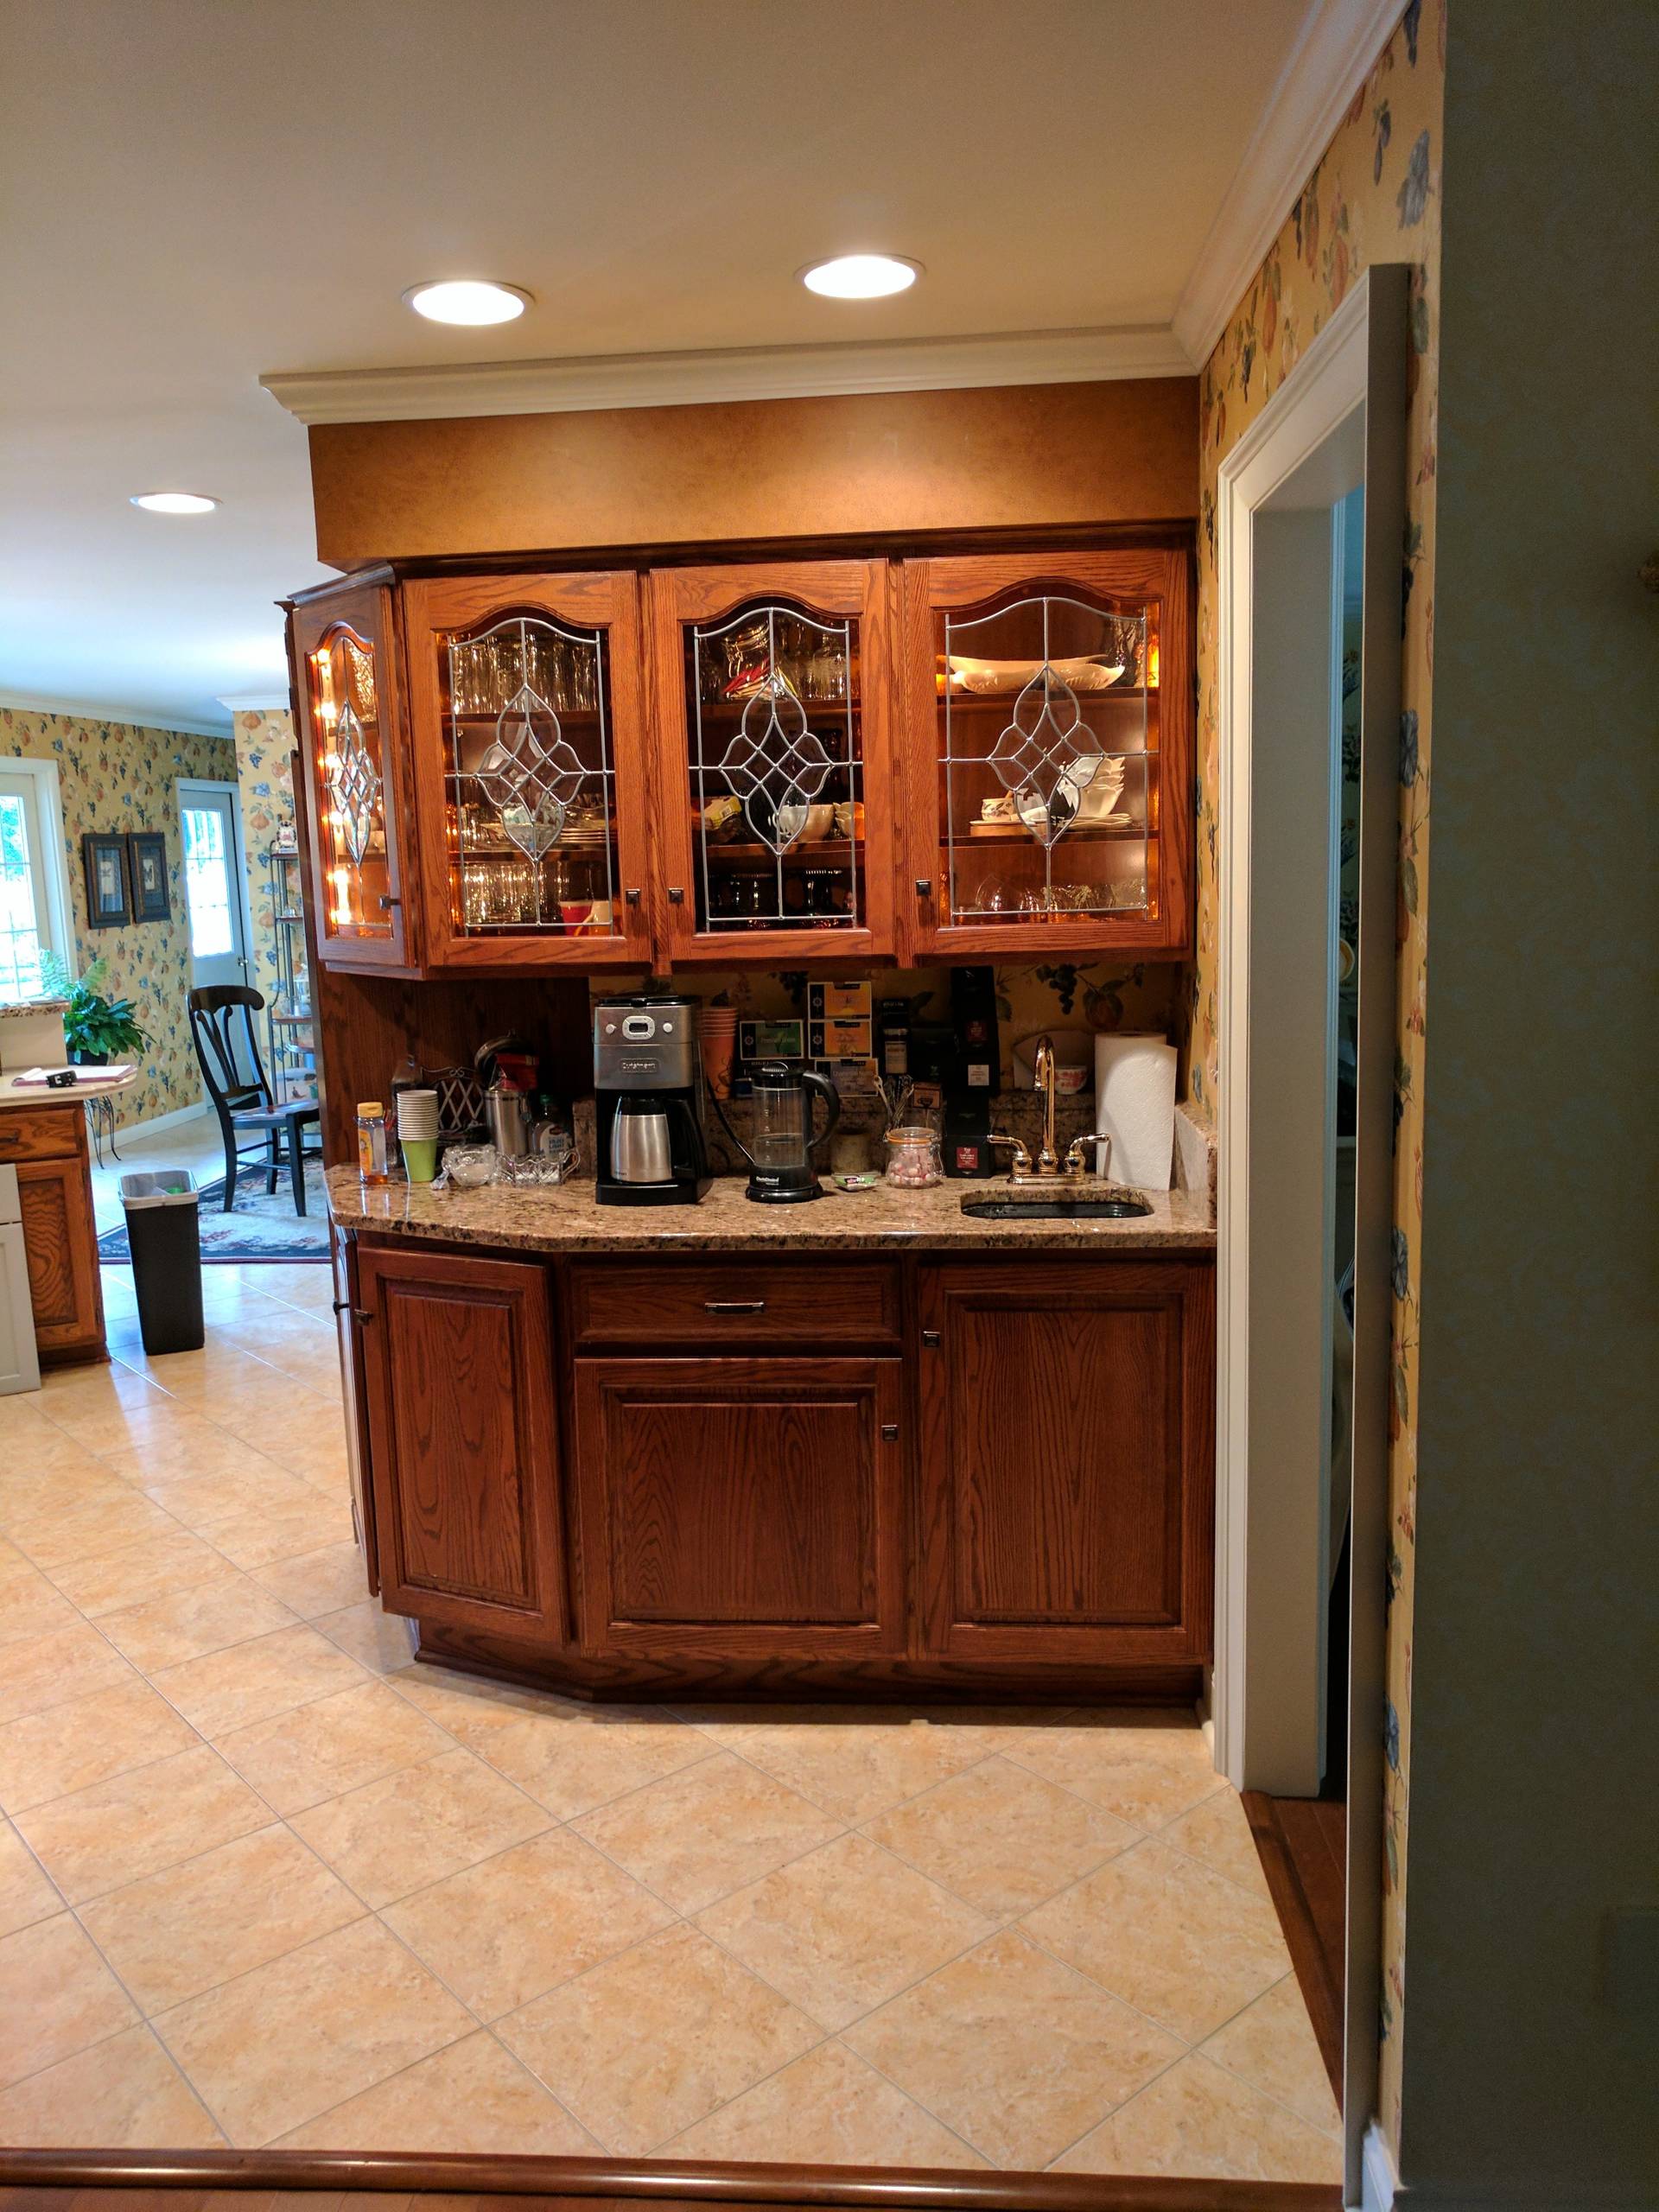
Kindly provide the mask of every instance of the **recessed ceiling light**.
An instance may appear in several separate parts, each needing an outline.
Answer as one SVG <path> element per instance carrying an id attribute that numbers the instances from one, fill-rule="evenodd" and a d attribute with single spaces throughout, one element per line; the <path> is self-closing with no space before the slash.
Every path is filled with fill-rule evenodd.
<path id="1" fill-rule="evenodd" d="M 868 299 L 888 296 L 907 289 L 922 272 L 922 264 L 912 260 L 881 254 L 850 254 L 812 264 L 798 272 L 805 287 L 822 296 L 842 299 Z"/>
<path id="2" fill-rule="evenodd" d="M 159 491 L 132 496 L 130 503 L 150 512 L 177 515 L 200 515 L 214 510 L 219 503 L 217 499 L 207 495 L 180 491 Z"/>
<path id="3" fill-rule="evenodd" d="M 504 323 L 522 315 L 532 296 L 520 288 L 483 280 L 462 279 L 427 283 L 413 286 L 402 294 L 404 301 L 418 314 L 429 320 L 452 325 L 484 326 Z"/>

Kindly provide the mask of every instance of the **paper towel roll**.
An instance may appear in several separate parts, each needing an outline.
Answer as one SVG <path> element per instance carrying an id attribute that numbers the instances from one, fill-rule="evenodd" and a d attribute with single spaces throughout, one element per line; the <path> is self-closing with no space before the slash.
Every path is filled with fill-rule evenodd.
<path id="1" fill-rule="evenodd" d="M 1159 1035 L 1115 1034 L 1098 1037 L 1095 1046 L 1096 1129 L 1113 1141 L 1108 1172 L 1113 1181 L 1161 1192 L 1171 1188 L 1173 1147 L 1177 1051 Z"/>

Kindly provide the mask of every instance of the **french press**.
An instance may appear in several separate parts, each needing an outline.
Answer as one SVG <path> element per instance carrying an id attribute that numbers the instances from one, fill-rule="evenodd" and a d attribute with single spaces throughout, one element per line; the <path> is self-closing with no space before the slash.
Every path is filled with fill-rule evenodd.
<path id="1" fill-rule="evenodd" d="M 780 1062 L 761 1062 L 749 1069 L 754 1111 L 750 1146 L 736 1141 L 752 1170 L 745 1196 L 756 1202 L 782 1203 L 813 1200 L 823 1195 L 810 1157 L 835 1129 L 840 1113 L 840 1099 L 832 1084 L 817 1071 Z M 829 1109 L 824 1127 L 816 1136 L 812 1134 L 812 1093 L 821 1094 Z"/>

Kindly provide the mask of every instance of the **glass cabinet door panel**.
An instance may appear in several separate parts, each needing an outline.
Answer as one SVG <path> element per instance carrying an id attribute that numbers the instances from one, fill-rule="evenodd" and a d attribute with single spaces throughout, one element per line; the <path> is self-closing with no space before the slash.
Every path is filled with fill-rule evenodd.
<path id="1" fill-rule="evenodd" d="M 306 657 L 315 764 L 315 807 L 323 897 L 322 928 L 327 937 L 341 941 L 385 941 L 393 938 L 397 894 L 387 830 L 388 790 L 374 645 L 342 621 L 331 626 Z"/>
<path id="2" fill-rule="evenodd" d="M 505 613 L 466 630 L 439 631 L 435 638 L 444 741 L 444 800 L 451 927 L 461 936 L 544 934 L 557 938 L 612 938 L 617 936 L 617 803 L 607 633 L 531 613 Z"/>
<path id="3" fill-rule="evenodd" d="M 856 618 L 819 615 L 781 601 L 755 600 L 716 620 L 682 624 L 689 746 L 689 786 L 696 930 L 711 934 L 785 930 L 854 931 L 868 927 L 859 623 Z"/>
<path id="4" fill-rule="evenodd" d="M 1100 606 L 1058 587 L 1004 594 L 992 603 L 934 613 L 940 868 L 947 924 L 993 928 L 1156 913 L 1159 788 L 1159 611 L 1154 604 Z"/>

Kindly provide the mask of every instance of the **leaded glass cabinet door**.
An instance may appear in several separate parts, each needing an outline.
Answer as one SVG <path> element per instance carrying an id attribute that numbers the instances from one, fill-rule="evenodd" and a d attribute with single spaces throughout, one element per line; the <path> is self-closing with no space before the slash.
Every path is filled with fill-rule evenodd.
<path id="1" fill-rule="evenodd" d="M 416 581 L 404 587 L 429 965 L 489 967 L 642 966 L 649 963 L 651 911 L 643 866 L 645 816 L 641 767 L 637 579 L 621 572 Z"/>
<path id="2" fill-rule="evenodd" d="M 880 562 L 806 563 L 657 571 L 651 579 L 658 752 L 658 863 L 671 956 L 677 964 L 877 959 L 892 955 L 893 783 L 888 715 L 891 670 L 887 564 Z"/>
<path id="3" fill-rule="evenodd" d="M 398 696 L 391 594 L 386 582 L 354 580 L 294 602 L 291 635 L 294 685 L 308 795 L 314 905 L 319 957 L 340 966 L 404 968 L 414 962 L 403 872 Z"/>
<path id="4" fill-rule="evenodd" d="M 908 938 L 914 956 L 1174 956 L 1190 945 L 1192 680 L 1188 556 L 1181 550 L 1116 554 L 969 557 L 909 563 L 904 582 L 911 854 L 906 868 Z"/>

